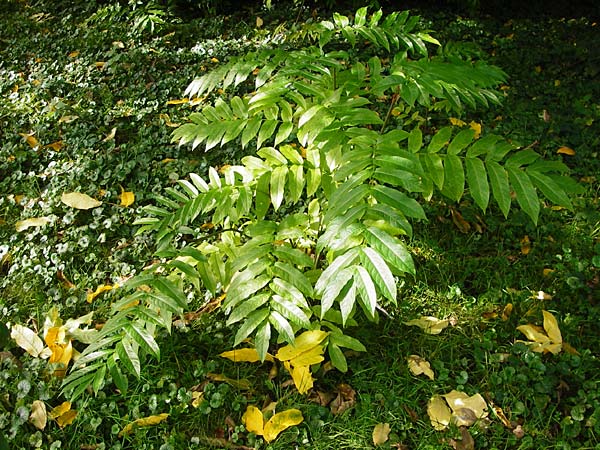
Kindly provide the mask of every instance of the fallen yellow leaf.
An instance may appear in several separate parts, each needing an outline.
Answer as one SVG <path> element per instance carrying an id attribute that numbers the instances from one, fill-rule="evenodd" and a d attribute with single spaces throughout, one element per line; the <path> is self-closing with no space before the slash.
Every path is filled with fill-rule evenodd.
<path id="1" fill-rule="evenodd" d="M 255 348 L 245 348 L 223 352 L 219 356 L 229 359 L 235 362 L 259 362 L 260 358 Z M 273 356 L 267 353 L 266 360 L 272 362 L 274 361 Z"/>
<path id="2" fill-rule="evenodd" d="M 71 408 L 71 403 L 67 401 L 65 402 L 64 402 L 60 405 L 54 408 L 48 413 L 48 417 L 53 420 L 69 411 Z"/>
<path id="3" fill-rule="evenodd" d="M 412 326 L 416 326 L 422 329 L 426 333 L 435 335 L 440 334 L 442 330 L 449 326 L 450 321 L 447 319 L 442 320 L 435 317 L 425 316 L 418 319 L 414 319 L 404 323 L 405 325 Z"/>
<path id="4" fill-rule="evenodd" d="M 285 367 L 290 373 L 295 386 L 300 394 L 304 394 L 312 388 L 314 384 L 314 380 L 310 371 L 310 366 L 293 366 L 289 361 L 285 361 L 284 364 Z"/>
<path id="5" fill-rule="evenodd" d="M 169 414 L 167 413 L 162 413 L 162 414 L 150 416 L 143 418 L 138 419 L 126 425 L 117 436 L 120 437 L 130 434 L 135 428 L 147 427 L 156 425 L 162 422 L 168 418 Z"/>
<path id="6" fill-rule="evenodd" d="M 34 134 L 19 133 L 19 135 L 23 137 L 30 146 L 31 148 L 35 148 L 39 146 L 40 145 L 38 140 L 32 135 Z"/>
<path id="7" fill-rule="evenodd" d="M 117 284 L 113 285 L 102 285 L 98 286 L 94 292 L 88 292 L 87 297 L 87 302 L 90 303 L 99 295 L 104 292 L 114 289 L 118 288 L 120 286 Z"/>
<path id="8" fill-rule="evenodd" d="M 488 416 L 487 404 L 483 398 L 479 393 L 469 396 L 463 392 L 454 390 L 443 396 L 445 399 L 452 411 L 452 422 L 459 426 L 470 426 L 477 420 Z"/>
<path id="9" fill-rule="evenodd" d="M 64 146 L 62 139 L 61 141 L 57 141 L 52 143 L 45 146 L 45 148 L 50 148 L 57 152 Z"/>
<path id="10" fill-rule="evenodd" d="M 557 154 L 563 154 L 572 156 L 576 154 L 576 152 L 572 149 L 568 147 L 564 146 L 562 147 L 561 147 L 557 150 Z"/>
<path id="11" fill-rule="evenodd" d="M 558 354 L 563 348 L 562 336 L 556 319 L 552 314 L 547 311 L 542 311 L 544 321 L 543 322 L 544 329 L 532 324 L 528 324 L 519 326 L 516 328 L 525 335 L 529 340 L 529 342 L 525 342 L 533 352 Z"/>
<path id="12" fill-rule="evenodd" d="M 438 430 L 442 430 L 446 429 L 449 425 L 452 417 L 452 413 L 445 400 L 439 395 L 436 395 L 430 399 L 427 406 L 427 411 L 432 425 L 434 429 Z"/>
<path id="13" fill-rule="evenodd" d="M 373 443 L 375 446 L 379 446 L 385 443 L 389 439 L 389 435 L 391 430 L 389 423 L 378 423 L 374 428 L 372 435 Z"/>
<path id="14" fill-rule="evenodd" d="M 311 349 L 317 346 L 328 336 L 327 332 L 320 330 L 311 330 L 303 333 L 295 339 L 294 345 L 287 345 L 279 349 L 275 357 L 281 361 L 290 360 Z"/>
<path id="15" fill-rule="evenodd" d="M 61 197 L 61 202 L 68 206 L 76 209 L 80 209 L 85 210 L 95 208 L 101 205 L 103 203 L 85 194 L 78 192 L 72 192 L 70 193 L 63 193 Z"/>
<path id="16" fill-rule="evenodd" d="M 181 99 L 176 99 L 170 100 L 166 102 L 166 105 L 177 105 L 187 103 L 190 101 L 189 98 L 183 98 Z"/>
<path id="17" fill-rule="evenodd" d="M 52 222 L 51 217 L 40 217 L 36 218 L 32 218 L 19 221 L 15 223 L 15 228 L 17 232 L 21 232 L 31 227 L 39 227 L 44 226 Z"/>
<path id="18" fill-rule="evenodd" d="M 51 353 L 50 350 L 44 348 L 44 344 L 40 337 L 32 330 L 24 326 L 15 323 L 11 328 L 11 337 L 17 344 L 21 348 L 34 357 L 38 357 L 45 358 L 49 357 Z"/>
<path id="19" fill-rule="evenodd" d="M 29 420 L 34 426 L 40 430 L 44 430 L 47 423 L 47 418 L 46 407 L 44 402 L 39 400 L 35 400 L 32 405 L 31 412 L 30 417 L 29 415 Z"/>
<path id="20" fill-rule="evenodd" d="M 63 428 L 73 423 L 77 415 L 77 411 L 75 410 L 69 410 L 55 419 L 60 428 Z"/>
<path id="21" fill-rule="evenodd" d="M 249 405 L 246 410 L 242 417 L 242 421 L 247 431 L 258 435 L 262 436 L 264 431 L 264 420 L 262 412 L 257 408 L 255 406 Z"/>
<path id="22" fill-rule="evenodd" d="M 128 191 L 124 191 L 124 190 L 121 186 L 120 202 L 120 206 L 128 207 L 134 203 L 135 201 L 135 194 L 132 192 Z"/>
<path id="23" fill-rule="evenodd" d="M 417 376 L 421 374 L 425 375 L 432 380 L 434 380 L 434 373 L 431 368 L 429 362 L 423 358 L 417 355 L 412 355 L 407 358 L 409 368 L 412 374 Z"/>
<path id="24" fill-rule="evenodd" d="M 263 436 L 266 442 L 270 442 L 277 438 L 277 437 L 281 432 L 290 427 L 302 423 L 303 419 L 302 413 L 297 409 L 290 409 L 274 415 L 264 424 Z"/>
<path id="25" fill-rule="evenodd" d="M 114 139 L 116 135 L 117 127 L 113 127 L 109 133 L 102 141 L 102 142 L 106 142 L 110 141 Z"/>
<path id="26" fill-rule="evenodd" d="M 75 58 L 81 53 L 78 51 L 73 51 L 68 54 L 68 56 L 71 58 Z"/>

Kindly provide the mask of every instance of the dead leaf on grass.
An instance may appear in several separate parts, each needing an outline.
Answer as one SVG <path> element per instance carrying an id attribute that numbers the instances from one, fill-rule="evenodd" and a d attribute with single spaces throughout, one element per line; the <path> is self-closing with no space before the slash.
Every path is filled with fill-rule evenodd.
<path id="1" fill-rule="evenodd" d="M 434 373 L 431 368 L 430 363 L 426 360 L 417 355 L 412 355 L 407 358 L 409 368 L 412 374 L 417 376 L 423 374 L 432 380 L 434 380 Z"/>
<path id="2" fill-rule="evenodd" d="M 385 443 L 389 439 L 389 435 L 391 430 L 389 423 L 378 423 L 374 428 L 372 434 L 373 443 L 375 446 L 379 446 Z"/>
<path id="3" fill-rule="evenodd" d="M 416 326 L 422 329 L 426 333 L 436 335 L 441 333 L 451 322 L 447 319 L 439 319 L 435 317 L 425 316 L 418 319 L 414 319 L 404 323 L 405 325 L 412 326 Z"/>

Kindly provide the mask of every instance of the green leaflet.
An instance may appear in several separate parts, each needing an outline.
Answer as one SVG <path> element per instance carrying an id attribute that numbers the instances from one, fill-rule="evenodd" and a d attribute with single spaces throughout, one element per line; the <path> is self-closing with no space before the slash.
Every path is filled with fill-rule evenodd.
<path id="1" fill-rule="evenodd" d="M 413 153 L 419 152 L 422 146 L 422 133 L 419 127 L 413 129 L 408 138 L 408 150 Z"/>
<path id="2" fill-rule="evenodd" d="M 294 332 L 288 320 L 275 310 L 272 310 L 269 317 L 269 321 L 277 331 L 279 335 L 283 337 L 286 342 L 293 345 L 295 340 Z"/>
<path id="3" fill-rule="evenodd" d="M 415 275 L 415 269 L 413 260 L 407 248 L 402 242 L 376 227 L 368 227 L 363 234 L 366 242 L 384 258 L 388 264 L 397 269 L 397 271 L 409 273 Z"/>
<path id="4" fill-rule="evenodd" d="M 382 296 L 383 296 L 394 303 L 396 302 L 397 291 L 394 277 L 388 265 L 378 252 L 371 248 L 366 247 L 361 249 L 359 256 L 361 264 L 367 271 L 376 286 L 379 290 Z"/>
<path id="5" fill-rule="evenodd" d="M 560 185 L 551 178 L 551 177 L 534 170 L 530 167 L 527 172 L 535 186 L 551 201 L 570 210 L 574 209 L 568 196 Z"/>
<path id="6" fill-rule="evenodd" d="M 234 347 L 238 345 L 245 339 L 269 316 L 270 312 L 268 308 L 261 308 L 250 313 L 246 319 L 243 324 L 238 330 L 235 336 Z"/>
<path id="7" fill-rule="evenodd" d="M 505 169 L 496 162 L 490 160 L 485 163 L 488 172 L 490 184 L 492 188 L 492 193 L 504 216 L 507 218 L 511 203 L 510 188 L 509 189 L 508 175 Z"/>
<path id="8" fill-rule="evenodd" d="M 469 186 L 471 195 L 478 206 L 485 212 L 486 209 L 489 202 L 490 190 L 484 163 L 478 158 L 471 158 L 467 157 L 465 163 L 467 175 L 467 179 Z"/>
<path id="9" fill-rule="evenodd" d="M 538 219 L 540 207 L 539 200 L 534 186 L 528 174 L 523 170 L 517 167 L 512 166 L 508 166 L 507 170 L 510 182 L 517 196 L 517 201 L 521 207 L 536 225 Z"/>
<path id="10" fill-rule="evenodd" d="M 463 194 L 464 190 L 465 177 L 462 162 L 458 156 L 452 155 L 446 155 L 444 162 L 444 184 L 441 192 L 446 196 L 455 201 L 459 201 Z"/>

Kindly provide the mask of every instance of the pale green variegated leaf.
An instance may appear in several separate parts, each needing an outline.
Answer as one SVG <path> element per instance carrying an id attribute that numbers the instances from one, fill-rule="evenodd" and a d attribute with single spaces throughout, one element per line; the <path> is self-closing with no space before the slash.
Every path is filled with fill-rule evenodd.
<path id="1" fill-rule="evenodd" d="M 469 158 L 467 157 L 465 161 L 468 182 L 471 195 L 479 207 L 485 212 L 486 209 L 489 202 L 490 190 L 484 163 L 478 158 Z"/>
<path id="2" fill-rule="evenodd" d="M 310 328 L 310 318 L 308 314 L 296 304 L 286 298 L 279 295 L 273 295 L 270 304 L 272 310 L 276 310 L 283 316 L 293 323 L 301 327 Z"/>
<path id="3" fill-rule="evenodd" d="M 270 322 L 277 331 L 279 335 L 283 337 L 286 342 L 293 345 L 295 340 L 294 332 L 288 320 L 278 312 L 274 310 L 272 310 L 269 317 Z"/>
<path id="4" fill-rule="evenodd" d="M 394 303 L 396 302 L 397 290 L 394 277 L 389 267 L 381 255 L 371 248 L 366 247 L 361 249 L 361 251 L 359 255 L 362 266 L 368 271 L 371 276 L 371 278 L 383 296 Z"/>
<path id="5" fill-rule="evenodd" d="M 134 341 L 136 342 L 138 346 L 148 353 L 153 354 L 156 358 L 160 358 L 160 350 L 153 336 L 141 325 L 135 322 L 131 322 L 123 327 L 123 331 Z"/>
<path id="6" fill-rule="evenodd" d="M 242 325 L 238 330 L 235 336 L 234 347 L 238 345 L 251 334 L 255 331 L 260 324 L 269 316 L 270 312 L 269 308 L 261 308 L 250 313 L 247 318 Z"/>
<path id="7" fill-rule="evenodd" d="M 266 318 L 258 327 L 255 336 L 255 347 L 261 362 L 263 362 L 267 356 L 271 335 L 271 326 L 269 321 Z"/>
<path id="8" fill-rule="evenodd" d="M 119 360 L 128 371 L 138 379 L 140 378 L 141 370 L 141 366 L 138 355 L 137 348 L 134 348 L 129 340 L 124 337 L 115 347 L 117 355 L 119 356 Z"/>
<path id="9" fill-rule="evenodd" d="M 363 234 L 367 243 L 373 248 L 393 267 L 399 271 L 408 273 L 415 275 L 415 269 L 413 259 L 404 243 L 393 237 L 384 231 L 376 227 L 368 227 Z"/>
<path id="10" fill-rule="evenodd" d="M 315 291 L 317 295 L 322 295 L 327 287 L 331 283 L 335 280 L 340 271 L 350 266 L 356 259 L 359 255 L 360 251 L 358 248 L 353 248 L 336 257 L 326 269 L 322 273 L 315 285 Z"/>
<path id="11" fill-rule="evenodd" d="M 244 319 L 252 312 L 258 309 L 270 300 L 271 294 L 267 293 L 263 293 L 252 297 L 238 304 L 230 313 L 226 323 L 229 326 Z"/>
<path id="12" fill-rule="evenodd" d="M 340 310 L 342 318 L 342 325 L 346 327 L 346 323 L 352 312 L 354 308 L 356 301 L 356 295 L 357 291 L 356 284 L 353 277 L 349 279 L 349 282 L 343 292 L 342 291 L 343 296 L 340 300 Z"/>
<path id="13" fill-rule="evenodd" d="M 367 316 L 373 318 L 375 314 L 375 310 L 377 305 L 377 294 L 375 286 L 369 272 L 363 267 L 357 265 L 353 267 L 355 272 L 354 274 L 354 278 L 360 297 L 360 302 Z"/>
<path id="14" fill-rule="evenodd" d="M 337 272 L 334 277 L 329 277 L 328 282 L 322 291 L 321 306 L 321 320 L 325 314 L 333 305 L 336 299 L 339 297 L 343 290 L 352 278 L 352 270 L 347 267 L 342 270 Z M 319 281 L 323 278 L 324 272 L 320 277 Z"/>
<path id="15" fill-rule="evenodd" d="M 532 220 L 536 225 L 539 216 L 540 204 L 535 188 L 529 176 L 525 171 L 518 167 L 512 166 L 508 166 L 507 168 L 509 179 L 517 197 L 517 201 L 523 210 Z"/>
<path id="16" fill-rule="evenodd" d="M 278 209 L 283 201 L 285 188 L 286 179 L 288 172 L 288 167 L 283 165 L 274 168 L 271 174 L 270 181 L 270 190 L 271 202 L 275 211 Z"/>
<path id="17" fill-rule="evenodd" d="M 507 217 L 511 204 L 510 188 L 509 186 L 508 175 L 506 171 L 501 165 L 494 161 L 488 160 L 485 164 L 487 169 L 490 183 L 493 195 L 504 216 Z"/>

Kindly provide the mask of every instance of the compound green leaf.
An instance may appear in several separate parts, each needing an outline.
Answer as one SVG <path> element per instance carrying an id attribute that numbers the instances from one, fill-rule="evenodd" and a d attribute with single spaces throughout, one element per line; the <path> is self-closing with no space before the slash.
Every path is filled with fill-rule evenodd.
<path id="1" fill-rule="evenodd" d="M 269 308 L 261 308 L 250 313 L 247 318 L 243 324 L 238 330 L 235 337 L 234 344 L 234 348 L 238 345 L 251 334 L 255 331 L 260 324 L 269 316 L 270 312 Z"/>
<path id="2" fill-rule="evenodd" d="M 366 247 L 361 249 L 360 256 L 361 265 L 369 272 L 374 283 L 378 288 L 382 295 L 392 302 L 396 303 L 397 290 L 394 277 L 388 265 L 382 257 L 381 255 L 371 248 Z"/>
<path id="3" fill-rule="evenodd" d="M 558 183 L 557 183 L 549 176 L 533 170 L 528 170 L 527 172 L 534 184 L 548 199 L 556 204 L 572 210 L 573 206 L 568 196 Z"/>
<path id="4" fill-rule="evenodd" d="M 443 194 L 454 201 L 459 201 L 462 196 L 464 191 L 465 175 L 461 159 L 457 156 L 453 155 L 446 155 L 444 162 L 444 185 L 442 191 Z"/>
<path id="5" fill-rule="evenodd" d="M 496 162 L 488 159 L 485 164 L 487 169 L 491 187 L 494 198 L 498 204 L 500 209 L 505 217 L 507 218 L 511 203 L 510 189 L 508 179 L 508 175 L 505 169 Z"/>
<path id="6" fill-rule="evenodd" d="M 406 246 L 400 241 L 377 227 L 368 227 L 363 234 L 367 243 L 374 249 L 393 267 L 399 271 L 408 273 L 415 275 L 415 269 L 412 257 Z"/>

